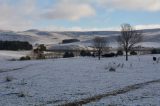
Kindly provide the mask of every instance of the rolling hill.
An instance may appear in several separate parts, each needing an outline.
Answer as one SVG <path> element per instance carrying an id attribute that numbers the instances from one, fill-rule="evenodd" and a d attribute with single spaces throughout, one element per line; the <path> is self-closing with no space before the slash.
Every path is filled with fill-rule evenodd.
<path id="1" fill-rule="evenodd" d="M 45 31 L 41 31 L 33 29 L 30 30 L 18 32 L 10 31 L 6 31 L 0 30 L 0 40 L 6 41 L 27 41 L 34 45 L 35 44 L 45 44 L 49 46 L 47 47 L 53 48 L 53 44 L 55 49 L 56 47 L 57 49 L 57 45 L 60 49 L 62 45 L 63 48 L 69 47 L 75 45 L 82 47 L 82 45 L 85 46 L 91 46 L 92 42 L 92 39 L 96 36 L 100 36 L 105 37 L 108 39 L 110 46 L 116 46 L 116 39 L 119 34 L 120 36 L 120 32 L 118 31 L 91 31 L 81 32 L 67 31 L 63 32 Z M 160 47 L 160 29 L 144 29 L 143 32 L 143 39 L 144 39 L 141 45 L 149 47 Z M 62 40 L 64 40 L 65 39 L 77 39 L 81 41 L 79 42 L 78 42 L 67 44 L 61 44 Z"/>

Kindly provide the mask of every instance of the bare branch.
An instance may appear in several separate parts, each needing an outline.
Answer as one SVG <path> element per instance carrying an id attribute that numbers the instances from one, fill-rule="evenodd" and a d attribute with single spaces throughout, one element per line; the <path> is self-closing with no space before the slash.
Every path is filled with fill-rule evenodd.
<path id="1" fill-rule="evenodd" d="M 122 25 L 121 26 L 121 35 L 118 37 L 117 41 L 121 47 L 125 50 L 126 54 L 126 60 L 128 60 L 128 52 L 132 50 L 132 49 L 136 44 L 141 42 L 143 38 L 142 36 L 142 32 L 141 31 L 137 31 L 129 24 L 124 24 Z"/>
<path id="2" fill-rule="evenodd" d="M 106 38 L 102 37 L 95 37 L 93 40 L 93 45 L 96 49 L 98 53 L 99 57 L 100 60 L 100 58 L 101 54 L 104 49 L 106 49 L 107 42 Z"/>

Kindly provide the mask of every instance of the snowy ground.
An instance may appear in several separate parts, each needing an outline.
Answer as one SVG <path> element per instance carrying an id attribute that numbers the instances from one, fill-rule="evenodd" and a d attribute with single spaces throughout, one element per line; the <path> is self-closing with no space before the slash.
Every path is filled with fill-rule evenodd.
<path id="1" fill-rule="evenodd" d="M 97 58 L 93 58 L 85 57 L 86 58 L 79 57 L 64 59 L 37 60 L 29 61 L 8 61 L 4 59 L 0 59 L 0 106 L 36 106 L 34 105 L 43 106 L 49 106 L 67 103 L 70 102 L 77 101 L 83 98 L 86 98 L 112 91 L 118 89 L 122 88 L 129 85 L 140 83 L 148 81 L 160 79 L 160 63 L 154 63 L 152 60 L 152 55 L 140 56 L 142 57 L 135 56 L 131 56 L 128 63 L 126 62 L 124 57 L 108 58 L 103 58 L 99 62 Z M 141 89 L 138 89 L 132 92 L 129 92 L 125 94 L 118 95 L 115 97 L 104 98 L 99 101 L 95 103 L 93 102 L 86 105 L 95 105 L 120 104 L 129 105 L 134 104 L 132 105 L 147 103 L 150 105 L 152 101 L 159 105 L 160 105 L 160 101 L 158 98 L 160 94 L 159 89 L 160 91 L 159 82 L 154 84 L 148 85 Z M 109 72 L 108 69 L 109 66 L 114 66 L 115 64 L 120 66 L 116 70 L 116 72 Z M 141 94 L 145 93 L 149 92 L 146 94 L 152 97 L 141 100 Z M 138 96 L 138 100 L 130 101 L 124 97 L 129 97 L 131 100 Z M 9 82 L 7 82 L 6 79 L 8 77 L 12 80 Z M 22 93 L 26 97 L 20 97 Z M 156 57 L 160 56 L 160 55 L 155 55 Z M 145 102 L 150 100 L 151 102 Z M 122 68 L 122 63 L 124 65 Z"/>
<path id="2" fill-rule="evenodd" d="M 152 84 L 148 85 L 141 89 L 136 90 L 123 94 L 122 94 L 115 96 L 110 96 L 106 98 L 104 98 L 99 101 L 94 102 L 84 105 L 85 106 L 107 106 L 105 105 L 110 106 L 159 106 L 160 104 L 160 83 L 154 83 L 156 84 Z"/>
<path id="3" fill-rule="evenodd" d="M 18 59 L 23 56 L 25 56 L 29 54 L 30 54 L 31 51 L 11 51 L 1 50 L 0 53 L 0 57 L 1 61 L 3 58 L 3 60 L 8 59 Z"/>

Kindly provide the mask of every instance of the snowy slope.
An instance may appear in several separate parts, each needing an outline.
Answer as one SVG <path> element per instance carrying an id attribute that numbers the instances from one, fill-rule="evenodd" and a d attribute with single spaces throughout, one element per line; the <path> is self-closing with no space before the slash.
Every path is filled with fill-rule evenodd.
<path id="1" fill-rule="evenodd" d="M 61 35 L 57 33 L 51 32 L 49 32 L 34 30 L 35 31 L 31 30 L 27 30 L 29 31 L 19 32 L 0 32 L 0 40 L 6 41 L 5 40 L 11 41 L 15 40 L 13 41 L 27 41 L 33 44 L 55 44 L 60 43 L 63 39 L 67 39 L 71 38 L 65 35 Z"/>
<path id="2" fill-rule="evenodd" d="M 69 44 L 58 44 L 50 45 L 46 48 L 49 50 L 55 50 L 59 51 L 64 50 L 93 50 L 93 48 L 92 48 L 87 45 L 85 45 L 81 43 L 73 43 Z"/>
<path id="3" fill-rule="evenodd" d="M 78 39 L 80 40 L 80 44 L 78 41 L 78 45 L 82 46 L 86 46 L 91 45 L 91 43 L 92 39 L 96 36 L 106 37 L 108 40 L 111 46 L 115 46 L 117 37 L 121 33 L 117 31 L 97 31 L 79 32 L 72 32 L 74 31 L 66 32 L 56 32 L 48 31 L 30 30 L 20 32 L 6 31 L 4 31 L 0 30 L 0 40 L 13 40 L 28 41 L 33 44 L 39 43 L 37 44 L 44 44 L 52 46 L 50 45 L 54 44 L 58 44 L 62 42 L 62 40 L 67 39 Z M 160 29 L 146 29 L 148 30 L 143 30 L 143 37 L 144 35 L 143 45 L 148 46 L 150 46 L 150 44 L 153 46 L 155 46 L 160 45 Z M 72 43 L 71 47 L 73 45 Z M 148 43 L 145 43 L 146 42 Z"/>
<path id="4" fill-rule="evenodd" d="M 18 59 L 23 56 L 29 55 L 31 52 L 32 51 L 9 51 L 1 50 L 0 53 L 0 60 L 9 59 Z"/>
<path id="5" fill-rule="evenodd" d="M 120 94 L 116 96 L 112 96 L 105 98 L 104 98 L 99 101 L 93 102 L 83 106 L 159 106 L 160 104 L 160 83 L 153 83 L 155 84 L 150 84 L 142 88 L 143 89 L 134 90 L 128 93 L 122 94 Z"/>
<path id="6" fill-rule="evenodd" d="M 96 58 L 83 58 L 79 57 L 66 59 L 44 60 L 34 61 L 10 61 L 0 60 L 0 71 L 3 71 L 3 73 L 0 72 L 0 105 L 3 106 L 32 106 L 36 105 L 40 106 L 44 105 L 45 106 L 53 106 L 59 104 L 70 102 L 93 96 L 98 94 L 102 94 L 111 91 L 125 87 L 125 86 L 139 83 L 147 81 L 155 80 L 160 78 L 160 65 L 152 61 L 152 55 L 148 55 L 139 57 L 135 56 L 131 56 L 129 59 L 129 62 L 125 62 L 125 57 L 109 58 L 104 58 L 100 61 Z M 116 65 L 124 63 L 123 67 L 116 68 L 116 72 L 109 72 L 107 67 L 108 67 L 115 63 Z M 8 75 L 13 78 L 11 82 L 6 82 L 5 80 Z M 25 97 L 19 97 L 17 96 L 22 93 L 25 93 Z M 160 56 L 160 55 L 155 55 L 156 57 Z M 130 101 L 128 104 L 132 104 Z M 158 101 L 155 99 L 156 103 Z M 119 103 L 117 100 L 117 104 Z"/>

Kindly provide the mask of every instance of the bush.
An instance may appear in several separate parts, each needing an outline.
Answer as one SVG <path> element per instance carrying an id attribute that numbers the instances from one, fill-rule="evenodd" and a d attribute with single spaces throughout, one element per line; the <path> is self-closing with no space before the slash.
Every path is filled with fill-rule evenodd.
<path id="1" fill-rule="evenodd" d="M 115 53 L 108 53 L 110 54 L 105 54 L 101 56 L 103 57 L 115 57 Z"/>
<path id="2" fill-rule="evenodd" d="M 39 55 L 38 53 L 36 59 L 45 59 L 45 55 L 43 53 L 39 53 Z"/>
<path id="3" fill-rule="evenodd" d="M 8 60 L 10 61 L 17 61 L 17 59 L 13 58 L 11 59 Z"/>
<path id="4" fill-rule="evenodd" d="M 132 52 L 131 50 L 130 55 L 137 55 L 137 52 L 133 51 Z"/>
<path id="5" fill-rule="evenodd" d="M 68 43 L 79 42 L 81 40 L 75 39 L 65 39 L 61 42 L 64 44 Z"/>
<path id="6" fill-rule="evenodd" d="M 112 72 L 116 72 L 116 68 L 111 67 L 110 69 L 109 67 L 109 71 Z"/>
<path id="7" fill-rule="evenodd" d="M 20 60 L 25 60 L 25 57 L 20 57 Z"/>
<path id="8" fill-rule="evenodd" d="M 86 56 L 86 51 L 82 50 L 80 53 L 80 56 Z"/>
<path id="9" fill-rule="evenodd" d="M 63 56 L 63 58 L 67 58 L 74 57 L 74 54 L 71 52 L 65 52 Z"/>
<path id="10" fill-rule="evenodd" d="M 123 55 L 123 51 L 122 50 L 118 50 L 116 54 L 118 56 L 122 56 Z"/>
<path id="11" fill-rule="evenodd" d="M 31 60 L 31 57 L 29 56 L 24 57 L 27 59 L 25 60 Z"/>
<path id="12" fill-rule="evenodd" d="M 91 52 L 87 52 L 86 56 L 92 56 Z"/>
<path id="13" fill-rule="evenodd" d="M 46 51 L 47 48 L 46 47 L 44 44 L 40 44 L 37 49 L 40 51 Z"/>
<path id="14" fill-rule="evenodd" d="M 160 54 L 160 50 L 158 49 L 153 49 L 151 52 L 151 54 Z"/>
<path id="15" fill-rule="evenodd" d="M 26 56 L 24 57 L 20 57 L 21 62 L 22 61 L 25 60 L 31 60 L 30 56 Z"/>
<path id="16" fill-rule="evenodd" d="M 80 56 L 84 56 L 82 57 L 87 56 L 92 56 L 92 54 L 88 51 L 83 50 L 80 52 Z"/>
<path id="17" fill-rule="evenodd" d="M 74 55 L 71 51 L 70 53 L 70 57 L 74 57 Z"/>

